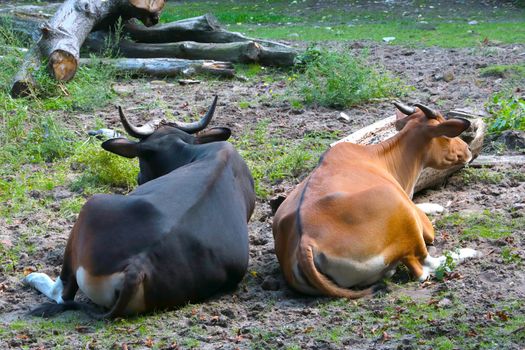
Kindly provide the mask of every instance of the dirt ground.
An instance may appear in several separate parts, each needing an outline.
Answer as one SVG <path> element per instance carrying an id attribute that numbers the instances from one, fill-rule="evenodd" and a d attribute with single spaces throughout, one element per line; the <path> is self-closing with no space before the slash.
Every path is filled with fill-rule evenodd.
<path id="1" fill-rule="evenodd" d="M 403 269 L 389 284 L 390 293 L 376 298 L 351 302 L 301 296 L 289 289 L 282 278 L 274 252 L 271 228 L 272 217 L 268 202 L 259 201 L 249 226 L 251 248 L 249 272 L 235 292 L 177 310 L 140 318 L 148 330 L 145 334 L 137 323 L 126 324 L 112 335 L 104 331 L 105 325 L 74 312 L 67 312 L 57 320 L 81 324 L 75 328 L 49 330 L 51 336 L 41 337 L 43 330 L 25 331 L 22 336 L 14 329 L 0 338 L 1 348 L 87 348 L 105 348 L 109 338 L 116 348 L 168 348 L 175 342 L 180 348 L 225 349 L 245 348 L 366 349 L 411 349 L 432 347 L 420 339 L 470 334 L 468 342 L 474 349 L 491 335 L 478 332 L 496 319 L 523 317 L 525 305 L 516 301 L 525 300 L 525 272 L 521 263 L 503 263 L 502 250 L 509 246 L 525 262 L 525 227 L 514 227 L 511 237 L 496 239 L 479 238 L 460 240 L 460 233 L 456 226 L 446 224 L 437 230 L 433 254 L 468 246 L 483 252 L 483 257 L 460 264 L 444 281 L 431 281 L 422 285 L 408 280 Z M 213 125 L 231 127 L 234 135 L 246 133 L 261 119 L 270 119 L 270 130 L 281 131 L 292 141 L 314 131 L 339 131 L 345 135 L 393 113 L 393 107 L 386 101 L 379 101 L 343 111 L 353 119 L 349 122 L 338 120 L 339 110 L 311 107 L 295 110 L 287 102 L 271 96 L 284 92 L 285 81 L 265 82 L 255 78 L 247 81 L 216 81 L 182 87 L 175 81 L 117 82 L 113 88 L 120 94 L 116 103 L 124 105 L 133 121 L 138 122 L 165 115 L 162 108 L 147 109 L 140 107 L 160 100 L 178 115 L 204 110 L 214 94 L 219 94 L 219 105 Z M 479 77 L 479 69 L 488 65 L 517 63 L 525 59 L 524 45 L 497 46 L 466 49 L 446 49 L 436 48 L 416 49 L 366 42 L 326 43 L 327 47 L 344 52 L 357 53 L 369 49 L 369 61 L 382 65 L 402 78 L 405 83 L 414 87 L 405 98 L 406 102 L 423 102 L 444 111 L 465 106 L 481 113 L 489 96 L 504 84 L 504 80 L 493 77 Z M 47 300 L 21 283 L 22 270 L 30 265 L 54 277 L 59 273 L 65 244 L 76 217 L 56 219 L 45 216 L 47 211 L 36 211 L 9 224 L 0 218 L 0 238 L 15 241 L 27 235 L 36 248 L 31 254 L 22 253 L 14 271 L 3 271 L 0 277 L 0 323 L 6 326 L 15 322 L 37 322 L 24 314 L 32 307 Z M 416 194 L 415 202 L 433 202 L 447 205 L 447 214 L 487 213 L 508 218 L 522 217 L 525 213 L 525 181 L 523 177 L 525 166 L 505 165 L 491 170 L 506 175 L 498 183 L 466 182 L 461 172 L 450 178 L 445 187 Z M 397 307 L 404 308 L 407 296 L 419 305 L 458 309 L 445 318 L 421 319 L 421 328 L 409 328 L 385 311 Z M 519 329 L 503 343 L 507 349 L 524 349 L 525 331 Z M 45 193 L 29 193 L 35 196 L 51 196 L 59 203 L 77 194 L 64 187 Z M 110 106 L 95 113 L 111 127 L 118 127 L 115 110 Z M 93 126 L 93 114 L 67 115 L 73 125 L 84 120 L 86 130 Z M 28 235 L 40 224 L 47 232 L 39 236 Z M 439 77 L 451 71 L 454 79 L 448 82 Z M 250 108 L 239 108 L 240 101 L 249 101 Z M 275 192 L 292 184 L 275 184 Z M 54 340 L 53 334 L 61 337 L 62 345 Z M 463 331 L 464 323 L 474 331 Z M 501 310 L 506 305 L 515 305 L 509 309 Z M 293 44 L 304 48 L 302 43 Z"/>

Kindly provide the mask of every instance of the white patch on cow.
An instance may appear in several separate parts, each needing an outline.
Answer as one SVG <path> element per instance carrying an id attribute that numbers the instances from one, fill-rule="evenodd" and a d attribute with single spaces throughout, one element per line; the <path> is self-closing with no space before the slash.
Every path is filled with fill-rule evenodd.
<path id="1" fill-rule="evenodd" d="M 420 203 L 415 205 L 420 209 L 426 214 L 434 215 L 435 214 L 441 213 L 444 211 L 444 207 L 438 204 L 432 203 Z"/>
<path id="2" fill-rule="evenodd" d="M 423 263 L 423 272 L 421 276 L 419 276 L 419 280 L 422 282 L 424 281 L 441 266 L 446 263 L 447 257 L 443 255 L 436 258 L 432 257 L 429 254 L 425 259 Z M 459 249 L 457 252 L 451 252 L 450 254 L 455 264 L 458 264 L 469 258 L 473 258 L 481 256 L 481 253 L 473 249 L 469 248 Z"/>
<path id="3" fill-rule="evenodd" d="M 104 276 L 92 276 L 83 267 L 79 267 L 76 272 L 76 277 L 79 288 L 88 298 L 96 304 L 110 308 L 116 302 L 117 291 L 121 290 L 124 280 L 124 273 L 122 272 Z"/>
<path id="4" fill-rule="evenodd" d="M 423 282 L 424 281 L 428 279 L 430 275 L 431 274 L 437 270 L 440 266 L 444 264 L 446 260 L 446 256 L 440 256 L 436 258 L 432 257 L 433 256 L 428 255 L 425 259 L 423 263 L 423 272 L 421 276 L 419 276 L 419 281 Z"/>
<path id="5" fill-rule="evenodd" d="M 43 273 L 38 273 L 34 272 L 36 273 L 31 273 L 24 278 L 24 281 L 29 285 L 37 290 L 49 298 L 60 304 L 64 302 L 62 298 L 63 284 L 59 276 L 55 282 L 47 275 Z"/>
<path id="6" fill-rule="evenodd" d="M 336 257 L 330 257 L 325 254 L 322 258 L 320 254 L 316 256 L 316 265 L 321 272 L 327 275 L 335 281 L 337 285 L 346 288 L 357 286 L 365 286 L 373 284 L 384 277 L 388 272 L 392 270 L 392 266 L 386 266 L 384 257 L 380 255 L 373 257 L 365 261 L 357 261 L 352 259 Z"/>

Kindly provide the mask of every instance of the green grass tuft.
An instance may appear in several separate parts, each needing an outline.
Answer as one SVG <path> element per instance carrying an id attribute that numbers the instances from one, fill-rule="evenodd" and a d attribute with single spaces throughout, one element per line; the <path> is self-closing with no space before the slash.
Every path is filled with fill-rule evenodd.
<path id="1" fill-rule="evenodd" d="M 491 113 L 488 130 L 492 133 L 498 134 L 509 129 L 525 131 L 525 98 L 519 96 L 511 93 L 502 91 L 493 95 L 487 106 L 488 111 Z"/>
<path id="2" fill-rule="evenodd" d="M 471 239 L 482 238 L 495 240 L 511 236 L 517 229 L 525 224 L 525 218 L 508 218 L 501 214 L 497 213 L 492 213 L 487 210 L 480 213 L 464 215 L 456 213 L 442 217 L 436 222 L 436 226 L 438 229 L 442 229 L 453 226 L 459 229 L 461 233 L 460 239 Z"/>
<path id="3" fill-rule="evenodd" d="M 336 135 L 329 133 L 314 133 L 307 135 L 301 140 L 294 142 L 279 135 L 271 135 L 268 130 L 269 120 L 264 120 L 259 122 L 252 131 L 245 133 L 239 138 L 233 140 L 233 143 L 247 163 L 255 182 L 255 186 L 256 194 L 261 198 L 265 198 L 271 194 L 271 185 L 285 179 L 297 180 L 304 175 L 310 170 L 314 168 L 321 153 L 325 151 L 329 143 L 335 139 Z"/>
<path id="4" fill-rule="evenodd" d="M 484 68 L 480 69 L 480 75 L 485 77 L 492 76 L 502 78 L 525 78 L 525 64 L 512 64 L 510 65 L 496 65 L 488 66 Z"/>
<path id="5" fill-rule="evenodd" d="M 72 189 L 76 191 L 81 190 L 89 192 L 99 191 L 100 186 L 120 187 L 129 190 L 136 186 L 138 171 L 138 161 L 135 159 L 128 159 L 111 153 L 102 149 L 98 142 L 88 142 L 83 147 L 79 147 L 72 159 L 75 164 L 83 170 L 81 176 L 72 185 Z"/>
<path id="6" fill-rule="evenodd" d="M 406 89 L 399 79 L 394 78 L 391 74 L 366 62 L 365 57 L 355 57 L 349 54 L 336 53 L 323 50 L 309 49 L 299 58 L 303 71 L 295 75 L 291 87 L 309 104 L 317 104 L 322 106 L 338 108 L 349 107 L 375 99 L 391 97 L 401 95 Z"/>

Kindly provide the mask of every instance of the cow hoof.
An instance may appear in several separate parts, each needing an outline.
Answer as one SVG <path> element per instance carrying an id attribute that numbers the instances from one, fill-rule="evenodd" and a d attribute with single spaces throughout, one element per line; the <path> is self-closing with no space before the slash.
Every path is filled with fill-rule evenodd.
<path id="1" fill-rule="evenodd" d="M 420 209 L 426 214 L 434 215 L 435 214 L 441 213 L 444 211 L 444 207 L 438 204 L 432 203 L 421 203 L 415 205 Z"/>

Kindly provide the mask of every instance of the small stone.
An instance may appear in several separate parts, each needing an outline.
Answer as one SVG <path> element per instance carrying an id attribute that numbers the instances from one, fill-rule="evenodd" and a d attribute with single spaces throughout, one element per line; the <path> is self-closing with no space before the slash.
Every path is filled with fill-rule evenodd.
<path id="1" fill-rule="evenodd" d="M 133 87 L 128 85 L 126 85 L 114 84 L 112 87 L 113 91 L 119 95 L 124 95 L 122 96 L 129 95 L 133 92 Z"/>
<path id="2" fill-rule="evenodd" d="M 42 198 L 42 192 L 41 192 L 37 190 L 30 190 L 28 194 L 30 198 L 37 199 Z"/>
<path id="3" fill-rule="evenodd" d="M 53 191 L 52 195 L 54 199 L 58 201 L 61 200 L 71 197 L 72 193 L 69 191 L 65 189 L 61 188 L 55 188 Z"/>
<path id="4" fill-rule="evenodd" d="M 179 84 L 184 86 L 185 85 L 190 85 L 199 84 L 202 82 L 198 80 L 185 79 L 181 79 L 177 81 Z"/>
<path id="5" fill-rule="evenodd" d="M 449 82 L 455 79 L 455 76 L 453 71 L 452 70 L 448 70 L 443 73 L 443 79 L 445 82 Z"/>
<path id="6" fill-rule="evenodd" d="M 395 37 L 383 37 L 382 39 L 383 41 L 388 43 L 389 42 L 393 41 L 397 38 Z"/>
<path id="7" fill-rule="evenodd" d="M 271 291 L 275 291 L 279 290 L 280 286 L 280 282 L 276 279 L 272 277 L 268 276 L 269 277 L 266 277 L 261 286 L 262 289 L 265 290 Z"/>
<path id="8" fill-rule="evenodd" d="M 478 21 L 474 20 L 470 21 L 467 23 L 470 25 L 477 25 L 478 23 Z"/>
<path id="9" fill-rule="evenodd" d="M 340 113 L 337 119 L 341 121 L 348 122 L 350 122 L 351 118 L 345 113 L 344 112 L 340 112 Z"/>
<path id="10" fill-rule="evenodd" d="M 452 306 L 452 302 L 451 300 L 447 298 L 443 298 L 443 299 L 439 301 L 437 305 L 440 307 L 445 308 Z"/>
<path id="11" fill-rule="evenodd" d="M 223 309 L 222 311 L 221 309 L 221 314 L 231 319 L 234 319 L 235 317 L 235 312 L 233 310 L 229 309 Z"/>

